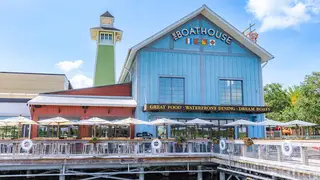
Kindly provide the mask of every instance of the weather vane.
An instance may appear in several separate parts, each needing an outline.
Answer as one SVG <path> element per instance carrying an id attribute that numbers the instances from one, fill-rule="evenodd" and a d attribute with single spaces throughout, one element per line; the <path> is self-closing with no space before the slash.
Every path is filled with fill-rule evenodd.
<path id="1" fill-rule="evenodd" d="M 254 24 L 252 24 L 250 23 L 248 28 L 244 31 L 242 33 L 252 40 L 253 42 L 257 43 L 258 35 L 258 34 L 257 31 L 256 33 L 254 28 L 252 31 L 252 27 L 256 25 Z"/>

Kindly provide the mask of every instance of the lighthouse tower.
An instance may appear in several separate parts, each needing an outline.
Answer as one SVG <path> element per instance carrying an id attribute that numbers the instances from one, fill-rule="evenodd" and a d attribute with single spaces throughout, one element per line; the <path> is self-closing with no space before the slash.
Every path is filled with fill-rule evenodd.
<path id="1" fill-rule="evenodd" d="M 106 85 L 115 84 L 115 44 L 121 40 L 122 36 L 122 31 L 114 27 L 114 17 L 107 11 L 100 16 L 100 27 L 95 27 L 90 29 L 91 35 L 91 39 L 97 41 L 97 51 L 95 67 L 94 78 L 94 86 L 99 86 Z"/>

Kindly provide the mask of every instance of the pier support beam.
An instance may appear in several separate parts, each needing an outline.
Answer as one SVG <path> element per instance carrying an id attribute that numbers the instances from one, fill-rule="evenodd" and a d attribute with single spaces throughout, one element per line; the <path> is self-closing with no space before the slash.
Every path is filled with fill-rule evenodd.
<path id="1" fill-rule="evenodd" d="M 307 148 L 305 147 L 300 147 L 301 157 L 301 162 L 305 165 L 309 165 L 308 158 Z"/>
<path id="2" fill-rule="evenodd" d="M 198 167 L 197 165 L 197 169 L 199 172 L 197 174 L 197 180 L 203 180 L 203 175 L 201 171 L 202 170 L 202 166 L 200 164 Z"/>
<path id="3" fill-rule="evenodd" d="M 144 180 L 144 174 L 143 171 L 144 173 L 144 168 L 142 167 L 141 166 L 139 176 L 139 180 Z"/>
<path id="4" fill-rule="evenodd" d="M 225 180 L 225 172 L 221 171 L 218 172 L 220 172 L 219 175 L 220 173 L 219 177 L 220 176 L 219 180 Z"/>
<path id="5" fill-rule="evenodd" d="M 60 170 L 59 180 L 65 180 L 65 174 L 64 176 L 65 171 L 65 167 L 64 164 Z"/>
<path id="6" fill-rule="evenodd" d="M 276 146 L 277 152 L 277 159 L 280 163 L 283 159 L 282 150 L 281 151 L 281 146 Z"/>

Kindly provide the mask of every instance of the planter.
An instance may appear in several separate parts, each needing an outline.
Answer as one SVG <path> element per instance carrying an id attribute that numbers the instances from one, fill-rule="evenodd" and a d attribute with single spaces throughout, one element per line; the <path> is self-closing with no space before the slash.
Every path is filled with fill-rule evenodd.
<path id="1" fill-rule="evenodd" d="M 245 145 L 248 146 L 252 146 L 254 143 L 252 139 L 250 138 L 244 138 L 243 140 Z"/>
<path id="2" fill-rule="evenodd" d="M 100 140 L 96 138 L 92 138 L 90 141 L 89 139 L 89 143 L 91 143 L 95 144 L 100 142 Z"/>

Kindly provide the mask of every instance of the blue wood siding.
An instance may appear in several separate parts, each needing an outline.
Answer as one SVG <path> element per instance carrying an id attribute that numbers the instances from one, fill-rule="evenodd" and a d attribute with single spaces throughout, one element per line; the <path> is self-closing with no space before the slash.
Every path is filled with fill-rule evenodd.
<path id="1" fill-rule="evenodd" d="M 185 37 L 175 41 L 172 39 L 171 34 L 168 34 L 136 53 L 135 67 L 132 80 L 133 84 L 133 95 L 138 104 L 135 115 L 139 119 L 148 121 L 156 119 L 157 117 L 178 118 L 189 118 L 232 119 L 237 119 L 242 118 L 252 120 L 255 116 L 259 122 L 265 117 L 263 115 L 247 114 L 207 113 L 151 113 L 142 111 L 144 104 L 155 104 L 159 103 L 159 77 L 185 77 L 185 104 L 202 105 L 220 105 L 219 88 L 219 78 L 243 80 L 243 105 L 263 105 L 263 94 L 261 64 L 260 59 L 250 51 L 246 49 L 233 39 L 231 46 L 220 40 L 216 40 L 216 46 L 191 45 L 185 43 Z M 202 16 L 200 16 L 176 29 L 178 30 L 197 26 L 211 28 L 221 31 L 219 28 Z M 155 128 L 151 126 L 136 125 L 136 132 L 148 131 L 155 135 Z M 261 137 L 264 135 L 261 127 L 256 127 L 250 130 L 250 136 Z M 192 38 L 210 38 L 202 35 L 197 36 L 192 35 Z"/>

